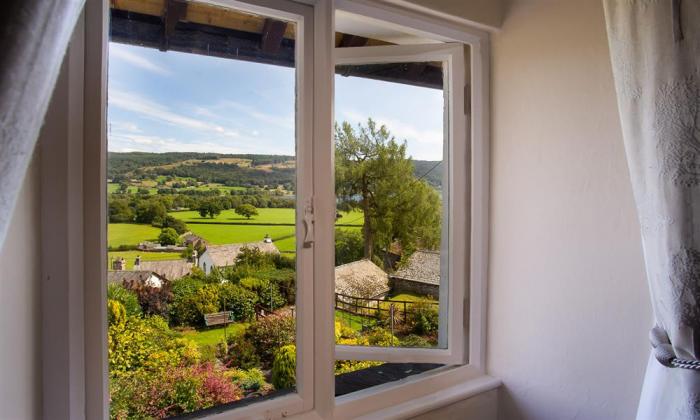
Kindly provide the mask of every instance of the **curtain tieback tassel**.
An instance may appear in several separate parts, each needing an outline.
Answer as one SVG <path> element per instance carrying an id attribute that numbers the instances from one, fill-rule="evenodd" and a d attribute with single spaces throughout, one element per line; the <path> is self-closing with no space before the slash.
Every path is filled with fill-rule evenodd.
<path id="1" fill-rule="evenodd" d="M 700 371 L 700 361 L 696 360 L 686 360 L 677 358 L 674 349 L 670 342 L 668 335 L 664 329 L 658 326 L 654 326 L 650 332 L 650 338 L 651 344 L 655 357 L 659 363 L 666 367 L 673 368 L 680 368 Z"/>

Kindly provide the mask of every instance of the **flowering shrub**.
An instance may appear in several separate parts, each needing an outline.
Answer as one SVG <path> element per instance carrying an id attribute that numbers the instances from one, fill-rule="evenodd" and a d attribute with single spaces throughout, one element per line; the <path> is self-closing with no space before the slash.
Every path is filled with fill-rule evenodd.
<path id="1" fill-rule="evenodd" d="M 210 363 L 187 366 L 176 366 L 153 372 L 146 370 L 138 370 L 126 375 L 112 378 L 110 384 L 110 417 L 114 419 L 141 419 L 170 417 L 242 399 L 242 390 L 226 375 L 225 371 Z"/>
<path id="2" fill-rule="evenodd" d="M 381 346 L 379 347 L 397 346 L 400 341 L 387 330 L 382 328 L 376 328 L 367 333 L 367 341 L 370 346 Z"/>
<path id="3" fill-rule="evenodd" d="M 108 331 L 108 349 L 109 369 L 111 376 L 131 375 L 136 371 L 140 369 L 151 371 L 161 370 L 167 367 L 194 363 L 199 360 L 200 355 L 196 345 L 189 340 L 180 337 L 168 328 L 167 324 L 163 318 L 155 316 L 149 318 L 127 317 L 125 322 L 110 325 Z"/>
<path id="4" fill-rule="evenodd" d="M 107 302 L 108 316 L 108 325 L 123 324 L 126 320 L 126 310 L 124 306 L 118 301 L 109 299 Z"/>
<path id="5" fill-rule="evenodd" d="M 378 366 L 383 364 L 382 362 L 370 361 L 339 360 L 336 360 L 335 365 L 335 375 L 346 373 L 369 368 L 369 367 Z"/>

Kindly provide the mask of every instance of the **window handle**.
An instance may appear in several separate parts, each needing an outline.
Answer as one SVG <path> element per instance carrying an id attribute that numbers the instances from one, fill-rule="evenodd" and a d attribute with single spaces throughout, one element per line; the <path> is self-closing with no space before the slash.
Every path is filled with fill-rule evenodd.
<path id="1" fill-rule="evenodd" d="M 312 248 L 314 241 L 314 234 L 313 227 L 314 229 L 313 210 L 313 199 L 309 199 L 306 203 L 304 207 L 303 220 L 304 231 L 303 248 Z"/>

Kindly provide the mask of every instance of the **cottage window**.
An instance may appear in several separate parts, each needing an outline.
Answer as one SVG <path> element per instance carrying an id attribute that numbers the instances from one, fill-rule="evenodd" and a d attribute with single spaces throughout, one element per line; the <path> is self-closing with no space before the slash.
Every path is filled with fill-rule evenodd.
<path id="1" fill-rule="evenodd" d="M 76 386 L 69 391 L 86 396 L 71 402 L 89 418 L 109 417 L 106 290 L 108 265 L 107 252 L 107 134 L 109 130 L 107 104 L 115 86 L 108 86 L 109 40 L 145 45 L 151 48 L 294 67 L 295 198 L 296 278 L 296 379 L 291 391 L 249 404 L 214 407 L 198 414 L 215 418 L 279 418 L 300 413 L 311 418 L 353 418 L 382 412 L 379 417 L 405 417 L 416 414 L 409 401 L 483 375 L 484 282 L 486 259 L 487 159 L 488 35 L 480 30 L 402 8 L 361 0 L 217 0 L 194 2 L 171 0 L 108 2 L 88 0 L 68 55 L 64 84 L 72 94 L 69 111 L 56 117 L 70 119 L 65 144 L 52 146 L 68 155 L 61 164 L 65 177 L 44 180 L 46 191 L 65 184 L 78 194 L 66 194 L 66 202 L 85 210 L 80 224 L 71 219 L 66 229 L 82 237 L 69 239 L 84 260 L 83 276 L 66 276 L 76 297 L 65 333 L 74 339 L 75 358 L 58 370 Z M 406 192 L 393 197 L 405 211 L 393 214 L 410 222 L 403 199 L 416 191 L 425 193 L 428 203 L 438 208 L 439 228 L 428 235 L 424 224 L 417 240 L 408 240 L 386 228 L 375 236 L 384 242 L 364 243 L 369 258 L 335 264 L 334 234 L 347 228 L 358 230 L 350 218 L 361 217 L 364 224 L 373 209 L 343 208 L 338 219 L 338 198 L 352 208 L 352 194 L 338 194 L 335 181 L 333 122 L 343 122 L 341 90 L 334 99 L 334 76 L 432 90 L 441 100 L 430 104 L 407 101 L 407 105 L 437 116 L 442 124 L 438 134 L 420 138 L 430 143 L 430 157 L 414 155 L 414 165 Z M 432 296 L 428 310 L 437 306 L 437 322 L 427 326 L 429 337 L 407 342 L 407 335 L 395 331 L 388 346 L 335 342 L 334 324 L 345 315 L 336 313 L 354 305 L 380 314 L 374 318 L 391 329 L 391 317 L 395 328 L 415 309 L 408 299 L 396 299 L 395 292 L 402 286 L 406 294 Z M 336 361 L 365 361 L 443 365 L 438 369 L 412 376 L 397 371 L 395 383 L 334 398 Z M 295 28 L 293 50 L 277 50 L 280 32 L 278 21 Z M 164 267 L 140 258 L 139 269 L 168 274 L 188 270 L 191 266 Z M 214 17 L 187 15 L 186 8 L 205 5 L 227 10 Z M 192 264 L 215 274 L 217 269 L 210 255 L 192 253 Z M 389 28 L 389 38 L 366 36 L 358 27 Z M 247 19 L 232 26 L 228 19 L 235 14 L 258 16 L 252 30 Z M 205 317 L 206 322 L 225 323 L 230 319 L 227 311 Z M 221 26 L 204 31 L 205 41 L 191 30 L 198 25 Z M 358 269 L 370 280 L 371 287 L 353 282 Z M 384 115 L 367 115 L 392 131 L 392 126 Z M 60 398 L 48 382 L 45 388 L 47 400 Z M 162 77 L 178 68 L 150 69 Z M 110 15 L 122 18 L 120 26 L 110 28 Z M 409 183 L 425 181 L 432 190 L 422 190 Z M 119 12 L 109 9 L 131 6 L 144 9 Z M 399 141 L 409 136 L 394 127 L 393 133 Z M 225 32 L 227 41 L 218 45 L 213 39 Z M 366 100 L 381 105 L 383 97 L 369 96 Z M 176 116 L 158 109 L 159 115 L 173 121 Z M 199 125 L 197 118 L 185 115 L 187 124 Z M 157 88 L 162 82 L 156 79 L 145 87 Z M 241 48 L 228 48 L 235 37 Z M 135 65 L 148 66 L 134 57 L 129 57 Z M 80 162 L 83 170 L 74 173 L 75 162 Z M 267 244 L 267 231 L 257 241 Z M 130 268 L 130 260 L 115 266 Z M 116 98 L 127 104 L 133 97 Z M 346 290 L 334 290 L 341 283 Z M 245 32 L 259 31 L 256 37 Z"/>

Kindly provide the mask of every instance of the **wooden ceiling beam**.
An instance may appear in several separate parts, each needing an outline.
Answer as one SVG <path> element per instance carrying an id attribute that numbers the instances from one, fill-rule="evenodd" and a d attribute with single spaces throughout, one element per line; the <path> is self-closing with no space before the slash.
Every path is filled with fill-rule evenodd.
<path id="1" fill-rule="evenodd" d="M 169 47 L 169 39 L 175 31 L 175 27 L 179 21 L 185 18 L 187 11 L 187 7 L 188 3 L 180 0 L 165 0 L 164 7 L 162 14 L 163 26 L 163 33 L 162 44 L 160 48 L 161 51 L 167 51 Z"/>
<path id="2" fill-rule="evenodd" d="M 271 19 L 266 19 L 263 25 L 261 36 L 260 46 L 262 50 L 267 53 L 275 53 L 279 51 L 287 26 L 287 22 Z"/>
<path id="3" fill-rule="evenodd" d="M 356 47 L 360 47 L 368 45 L 368 38 L 360 36 L 347 34 L 343 34 L 341 38 L 340 43 L 338 47 L 343 48 Z"/>

